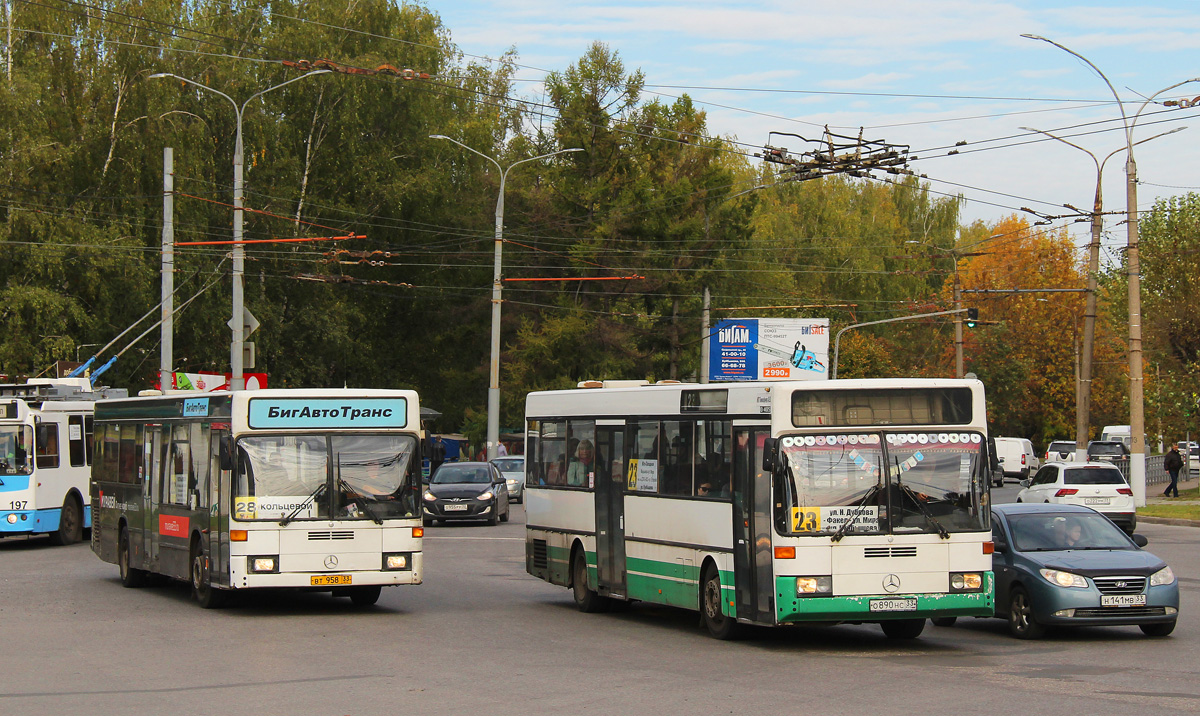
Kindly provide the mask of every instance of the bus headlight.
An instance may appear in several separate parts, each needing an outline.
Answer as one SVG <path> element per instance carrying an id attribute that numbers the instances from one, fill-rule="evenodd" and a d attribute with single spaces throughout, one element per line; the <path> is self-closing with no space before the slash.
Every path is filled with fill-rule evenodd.
<path id="1" fill-rule="evenodd" d="M 411 553 L 387 553 L 383 555 L 383 569 L 386 571 L 411 570 Z"/>
<path id="2" fill-rule="evenodd" d="M 250 573 L 278 573 L 278 556 L 252 556 L 247 558 Z"/>
<path id="3" fill-rule="evenodd" d="M 963 592 L 980 591 L 983 587 L 983 577 L 981 573 L 970 572 L 972 573 L 950 573 L 950 584 L 952 592 Z"/>
<path id="4" fill-rule="evenodd" d="M 813 576 L 811 577 L 800 577 L 796 578 L 796 591 L 798 596 L 828 596 L 832 594 L 832 576 Z"/>
<path id="5" fill-rule="evenodd" d="M 8 514 L 6 519 L 9 524 L 15 524 L 18 520 L 18 515 L 15 513 Z"/>

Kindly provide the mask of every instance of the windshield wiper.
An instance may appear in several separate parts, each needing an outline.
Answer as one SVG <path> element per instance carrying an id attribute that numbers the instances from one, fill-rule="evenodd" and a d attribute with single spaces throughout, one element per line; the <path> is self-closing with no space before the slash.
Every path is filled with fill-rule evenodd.
<path id="1" fill-rule="evenodd" d="M 944 526 L 933 517 L 917 494 L 910 488 L 901 481 L 898 458 L 895 458 L 897 471 L 896 478 L 896 484 L 903 494 L 907 495 L 916 505 L 929 524 L 935 527 L 941 539 L 949 539 L 950 535 Z"/>
<path id="2" fill-rule="evenodd" d="M 850 517 L 831 537 L 831 541 L 836 543 L 840 541 L 850 526 L 854 524 L 859 516 L 865 508 L 869 499 L 881 489 L 881 482 L 877 482 L 876 485 L 872 486 L 864 495 L 857 509 Z"/>
<path id="3" fill-rule="evenodd" d="M 382 525 L 383 521 L 362 496 L 355 490 L 339 475 L 336 479 L 339 487 L 353 500 L 354 504 L 372 519 L 375 523 Z"/>
<path id="4" fill-rule="evenodd" d="M 279 522 L 279 526 L 285 526 L 295 519 L 303 509 L 304 509 L 322 493 L 327 487 L 327 482 L 323 482 L 290 513 Z"/>

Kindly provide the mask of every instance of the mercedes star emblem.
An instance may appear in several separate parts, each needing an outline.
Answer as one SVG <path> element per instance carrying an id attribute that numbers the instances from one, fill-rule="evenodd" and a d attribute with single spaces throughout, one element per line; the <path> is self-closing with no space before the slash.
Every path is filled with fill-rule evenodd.
<path id="1" fill-rule="evenodd" d="M 338 564 L 338 558 L 334 555 L 329 555 L 324 559 L 324 564 L 327 569 L 332 569 L 336 568 Z"/>
<path id="2" fill-rule="evenodd" d="M 883 580 L 883 587 L 886 592 L 890 593 L 894 593 L 899 590 L 901 583 L 899 577 L 895 574 L 887 574 Z"/>

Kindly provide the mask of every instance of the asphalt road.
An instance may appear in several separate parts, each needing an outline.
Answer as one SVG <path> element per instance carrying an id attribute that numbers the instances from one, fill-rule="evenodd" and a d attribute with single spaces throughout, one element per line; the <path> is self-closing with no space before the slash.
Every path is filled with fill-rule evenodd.
<path id="1" fill-rule="evenodd" d="M 385 589 L 378 606 L 361 610 L 326 594 L 255 594 L 217 612 L 198 609 L 182 584 L 132 590 L 120 587 L 115 566 L 99 562 L 85 544 L 55 549 L 42 540 L 0 541 L 0 714 L 29 714 L 443 714 L 784 714 L 1120 714 L 1200 711 L 1200 549 L 1200 529 L 1145 524 L 1150 549 L 1173 565 L 1184 591 L 1180 625 L 1171 638 L 1149 640 L 1136 628 L 1108 628 L 1056 633 L 1038 643 L 1012 640 L 1001 620 L 967 620 L 952 628 L 929 627 L 913 642 L 888 641 L 876 625 L 757 630 L 741 642 L 719 642 L 705 635 L 695 613 L 640 604 L 610 615 L 577 613 L 568 591 L 528 577 L 523 566 L 523 512 L 515 505 L 512 523 L 496 527 L 460 525 L 427 530 L 425 585 Z M 994 495 L 999 502 L 1011 500 L 1016 488 L 1007 486 Z"/>

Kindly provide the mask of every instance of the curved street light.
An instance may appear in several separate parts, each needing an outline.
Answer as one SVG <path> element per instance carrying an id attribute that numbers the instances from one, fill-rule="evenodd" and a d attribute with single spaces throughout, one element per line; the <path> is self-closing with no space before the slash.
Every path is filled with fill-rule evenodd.
<path id="1" fill-rule="evenodd" d="M 586 151 L 581 148 L 568 148 L 516 161 L 504 168 L 496 159 L 450 137 L 435 133 L 429 138 L 448 141 L 491 162 L 500 171 L 500 186 L 495 212 L 494 247 L 494 267 L 492 293 L 491 330 L 486 449 L 487 460 L 496 458 L 499 442 L 499 421 L 500 399 L 499 381 L 500 335 L 502 280 L 501 276 L 505 185 L 508 172 L 518 165 L 562 154 Z"/>
<path id="2" fill-rule="evenodd" d="M 1130 482 L 1137 506 L 1145 506 L 1145 457 L 1144 392 L 1141 325 L 1140 271 L 1138 248 L 1138 218 L 1136 166 L 1133 149 L 1132 131 L 1141 113 L 1157 96 L 1189 82 L 1200 81 L 1198 77 L 1176 83 L 1157 92 L 1145 99 L 1131 120 L 1126 114 L 1123 102 L 1110 81 L 1098 67 L 1084 56 L 1057 42 L 1036 34 L 1021 34 L 1025 38 L 1045 42 L 1070 54 L 1088 65 L 1104 82 L 1114 97 L 1121 115 L 1126 144 L 1127 244 L 1126 256 L 1128 289 L 1129 371 L 1129 393 L 1131 436 Z"/>
<path id="3" fill-rule="evenodd" d="M 244 388 L 243 361 L 243 344 L 245 337 L 244 312 L 244 246 L 241 242 L 243 237 L 243 170 L 244 162 L 243 131 L 243 118 L 246 107 L 253 100 L 269 92 L 312 76 L 330 73 L 331 70 L 320 69 L 312 71 L 255 93 L 239 106 L 237 102 L 227 94 L 198 82 L 172 73 L 155 73 L 148 76 L 152 79 L 163 78 L 173 78 L 220 96 L 229 101 L 233 107 L 236 115 L 236 135 L 233 161 L 234 177 L 234 209 L 232 267 L 233 278 L 230 359 L 231 369 L 230 390 L 240 390 Z"/>

